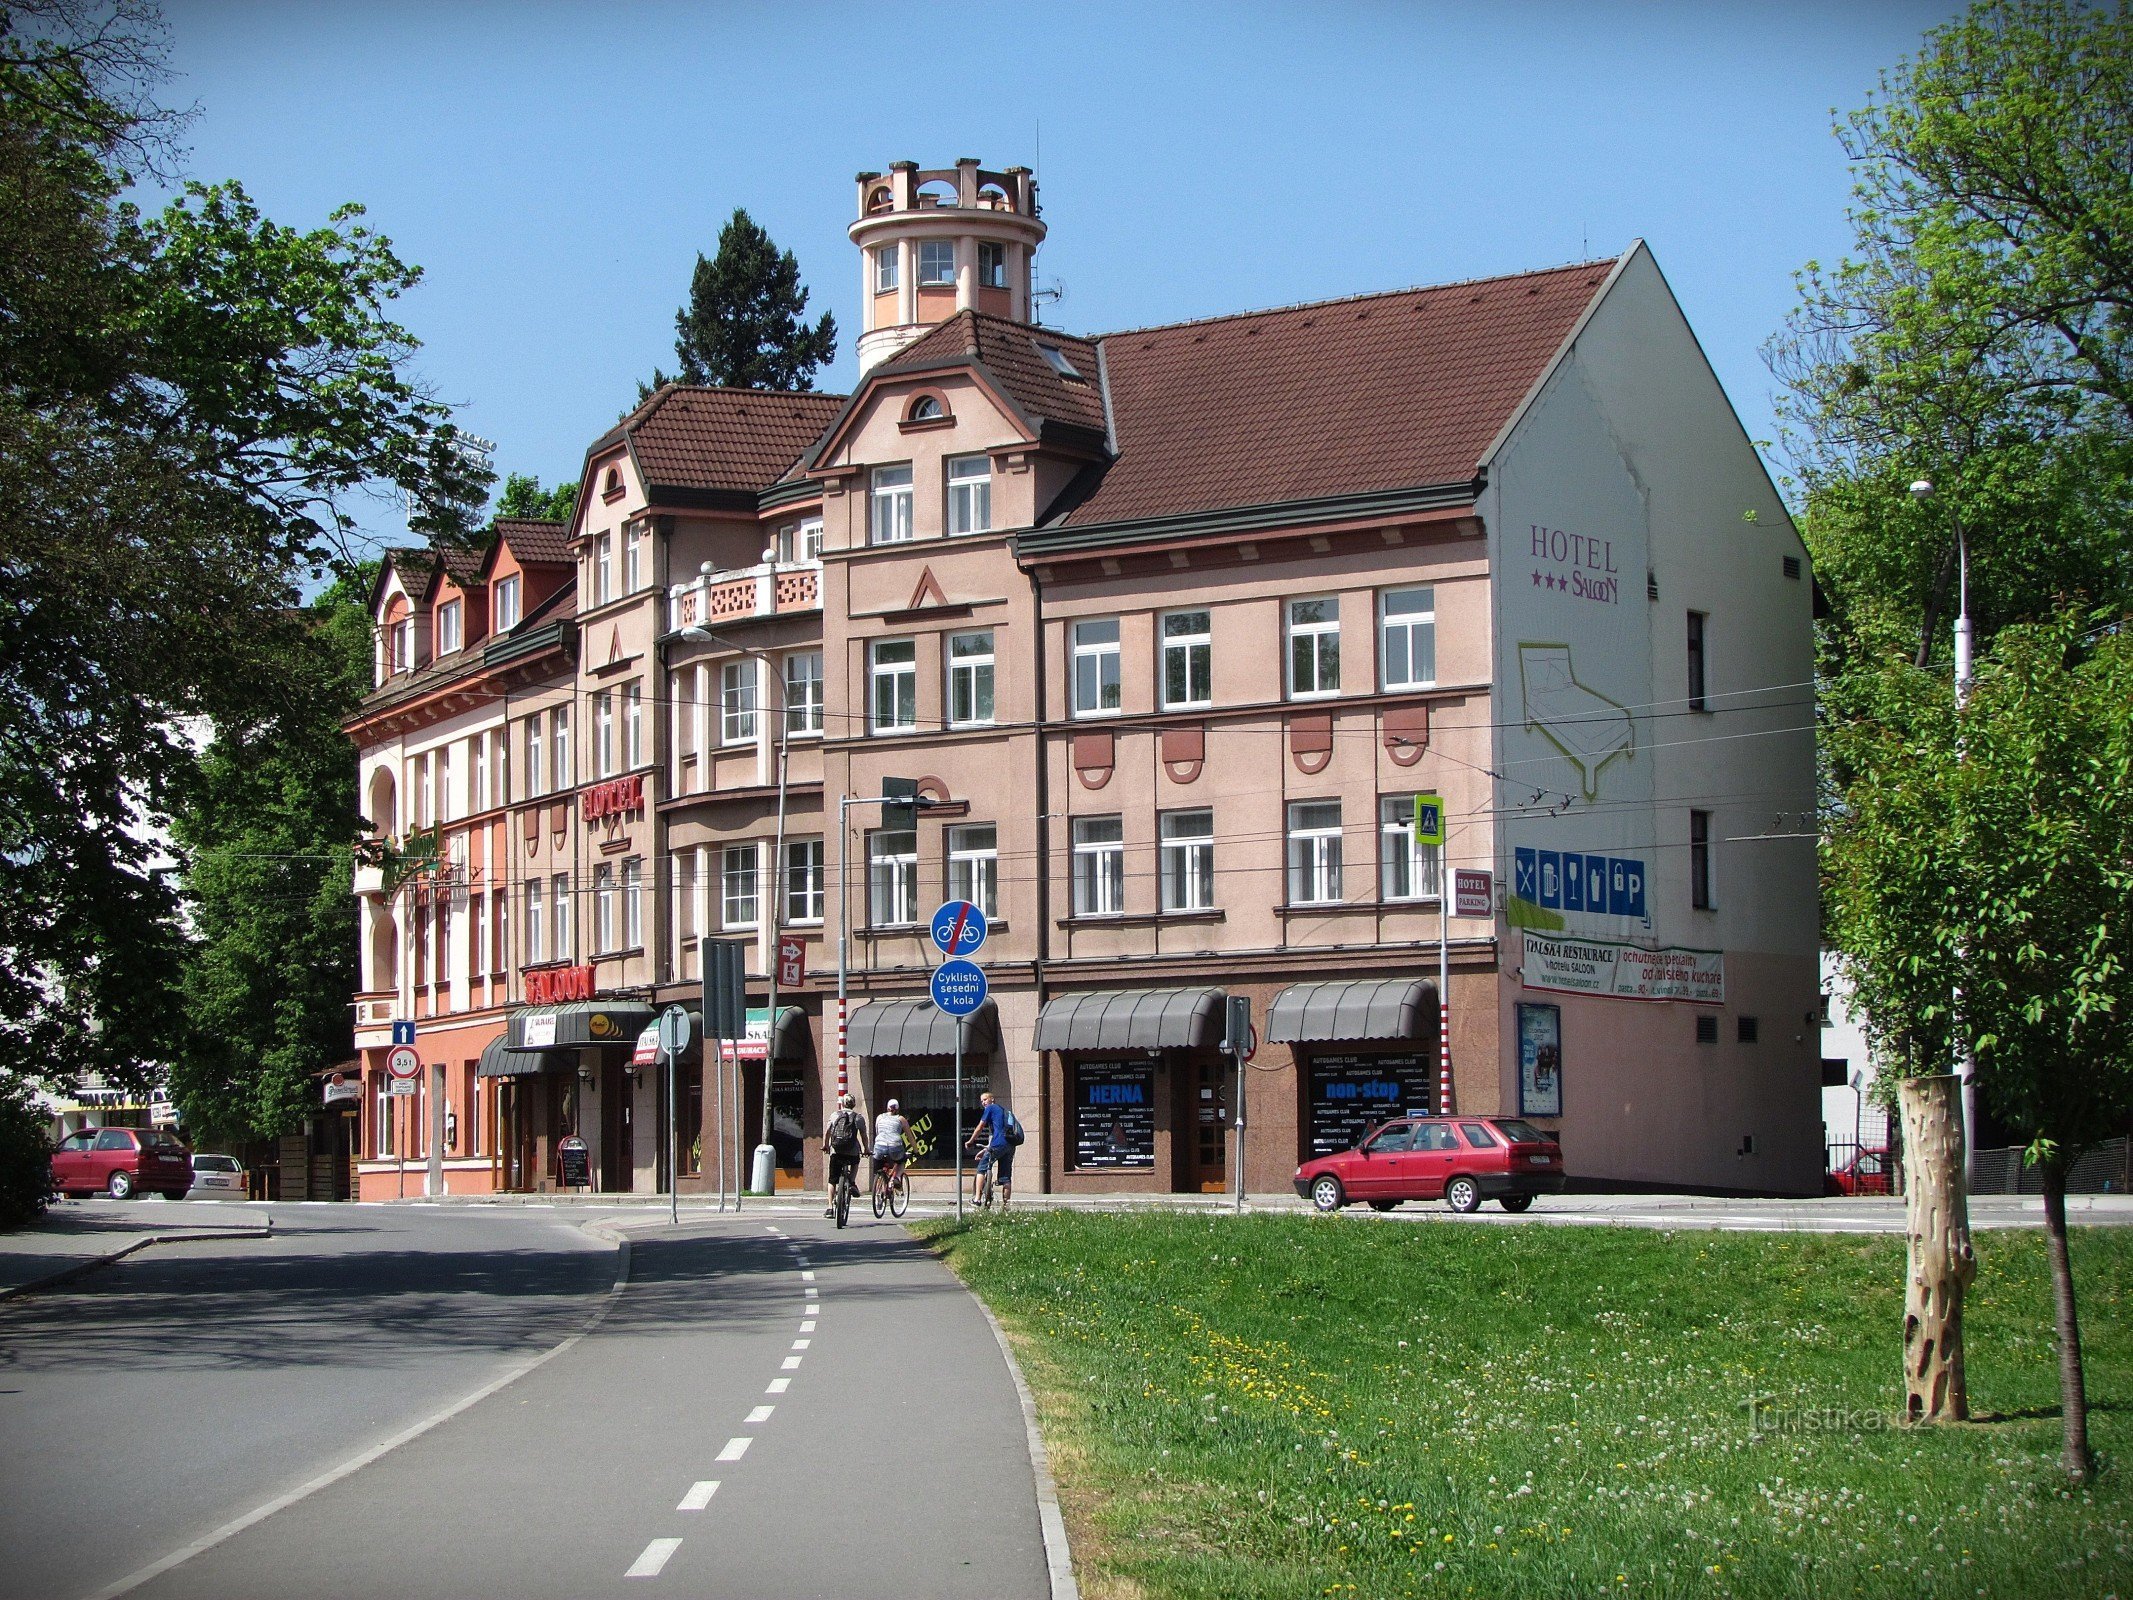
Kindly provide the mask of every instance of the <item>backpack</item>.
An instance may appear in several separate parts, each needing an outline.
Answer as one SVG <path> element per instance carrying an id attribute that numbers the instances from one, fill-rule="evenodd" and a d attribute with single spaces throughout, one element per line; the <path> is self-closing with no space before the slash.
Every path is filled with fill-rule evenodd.
<path id="1" fill-rule="evenodd" d="M 1015 1115 L 1009 1111 L 1006 1120 L 1006 1139 L 1009 1146 L 1021 1146 L 1025 1140 L 1024 1130 Z"/>
<path id="2" fill-rule="evenodd" d="M 850 1110 L 840 1110 L 831 1125 L 831 1145 L 840 1152 L 855 1150 L 860 1146 L 864 1125 L 858 1114 Z"/>

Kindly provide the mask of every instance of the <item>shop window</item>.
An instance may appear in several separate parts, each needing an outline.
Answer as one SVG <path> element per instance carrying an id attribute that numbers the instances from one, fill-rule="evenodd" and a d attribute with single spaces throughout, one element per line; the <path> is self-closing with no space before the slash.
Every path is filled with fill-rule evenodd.
<path id="1" fill-rule="evenodd" d="M 879 1059 L 874 1072 L 872 1103 L 877 1109 L 893 1096 L 911 1126 L 907 1146 L 910 1166 L 917 1171 L 952 1171 L 956 1163 L 955 1133 L 957 1120 L 953 1058 L 898 1058 Z M 981 1106 L 980 1095 L 990 1087 L 990 1077 L 983 1062 L 974 1062 L 965 1055 L 961 1123 L 966 1136 L 975 1125 Z"/>
<path id="2" fill-rule="evenodd" d="M 1145 1061 L 1086 1061 L 1076 1062 L 1068 1068 L 1072 1111 L 1070 1165 L 1077 1170 L 1153 1170 L 1156 1156 L 1156 1068 Z"/>

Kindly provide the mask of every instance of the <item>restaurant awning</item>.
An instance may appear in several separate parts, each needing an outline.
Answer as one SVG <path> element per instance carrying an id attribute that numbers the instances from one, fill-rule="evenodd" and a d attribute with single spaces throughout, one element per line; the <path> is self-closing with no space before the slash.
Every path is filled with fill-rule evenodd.
<path id="1" fill-rule="evenodd" d="M 546 1071 L 567 1069 L 571 1064 L 569 1056 L 560 1050 L 522 1049 L 514 1048 L 508 1043 L 510 1035 L 508 1029 L 485 1045 L 478 1061 L 477 1076 L 484 1078 L 516 1077 L 536 1075 Z"/>
<path id="2" fill-rule="evenodd" d="M 630 1048 L 638 1035 L 657 1018 L 654 1009 L 643 1002 L 620 1000 L 571 1001 L 557 1005 L 522 1007 L 509 1017 L 507 1038 L 510 1049 L 602 1047 Z"/>
<path id="3" fill-rule="evenodd" d="M 1034 1044 L 1040 1050 L 1150 1049 L 1212 1047 L 1219 1043 L 1224 992 L 1216 987 L 1092 992 L 1059 996 L 1047 1002 L 1038 1015 Z"/>
<path id="4" fill-rule="evenodd" d="M 1271 1042 L 1314 1042 L 1417 1039 L 1423 1035 L 1422 1021 L 1436 1007 L 1435 985 L 1419 978 L 1333 981 L 1290 985 L 1275 996 L 1268 1012 L 1266 1038 Z"/>
<path id="5" fill-rule="evenodd" d="M 956 1019 L 939 1010 L 929 996 L 867 1002 L 851 1012 L 847 1038 L 849 1055 L 875 1058 L 953 1055 L 956 1042 Z M 999 1047 L 997 1009 L 989 998 L 967 1020 L 964 1047 L 966 1054 L 990 1053 Z"/>
<path id="6" fill-rule="evenodd" d="M 781 1006 L 774 1035 L 777 1061 L 805 1061 L 812 1050 L 806 1013 L 798 1006 Z M 700 1063 L 703 1055 L 704 1035 L 702 1012 L 698 1007 L 688 1007 L 691 1029 L 691 1043 L 681 1057 L 684 1065 Z M 755 1049 L 743 1051 L 746 1059 L 761 1060 L 759 1043 Z"/>

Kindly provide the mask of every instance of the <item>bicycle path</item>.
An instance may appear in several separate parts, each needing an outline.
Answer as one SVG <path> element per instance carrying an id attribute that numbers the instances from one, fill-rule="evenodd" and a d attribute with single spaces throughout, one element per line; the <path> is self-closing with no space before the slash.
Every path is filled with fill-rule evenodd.
<path id="1" fill-rule="evenodd" d="M 571 1348 L 414 1440 L 132 1591 L 149 1600 L 277 1592 L 297 1572 L 309 1597 L 586 1596 L 660 1594 L 781 1600 L 887 1591 L 974 1600 L 1038 1600 L 1051 1592 L 1025 1427 L 1013 1380 L 982 1310 L 945 1268 L 893 1224 L 873 1221 L 863 1201 L 848 1230 L 789 1214 L 629 1228 L 631 1278 L 600 1326 Z"/>

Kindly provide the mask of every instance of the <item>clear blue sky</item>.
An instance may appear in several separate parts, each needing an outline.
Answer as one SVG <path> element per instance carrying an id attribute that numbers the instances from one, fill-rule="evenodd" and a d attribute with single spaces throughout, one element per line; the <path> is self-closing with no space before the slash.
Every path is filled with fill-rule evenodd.
<path id="1" fill-rule="evenodd" d="M 1521 3 L 1099 4 L 557 4 L 538 0 L 290 5 L 277 0 L 167 0 L 177 78 L 167 97 L 201 108 L 189 135 L 191 176 L 240 179 L 277 221 L 307 226 L 352 200 L 428 277 L 401 305 L 425 378 L 498 448 L 497 467 L 565 480 L 656 364 L 673 367 L 673 321 L 695 258 L 740 205 L 797 255 L 816 310 L 836 312 L 843 351 L 817 385 L 840 391 L 852 382 L 858 269 L 848 238 L 855 172 L 900 160 L 1035 165 L 1050 231 L 1039 274 L 1067 291 L 1046 319 L 1084 333 L 1561 263 L 1648 239 L 1752 436 L 1773 438 L 1771 383 L 1758 352 L 1790 307 L 1796 267 L 1844 253 L 1849 175 L 1829 125 L 1955 6 L 1910 0 Z M 396 536 L 394 512 L 380 507 L 371 530 Z"/>

